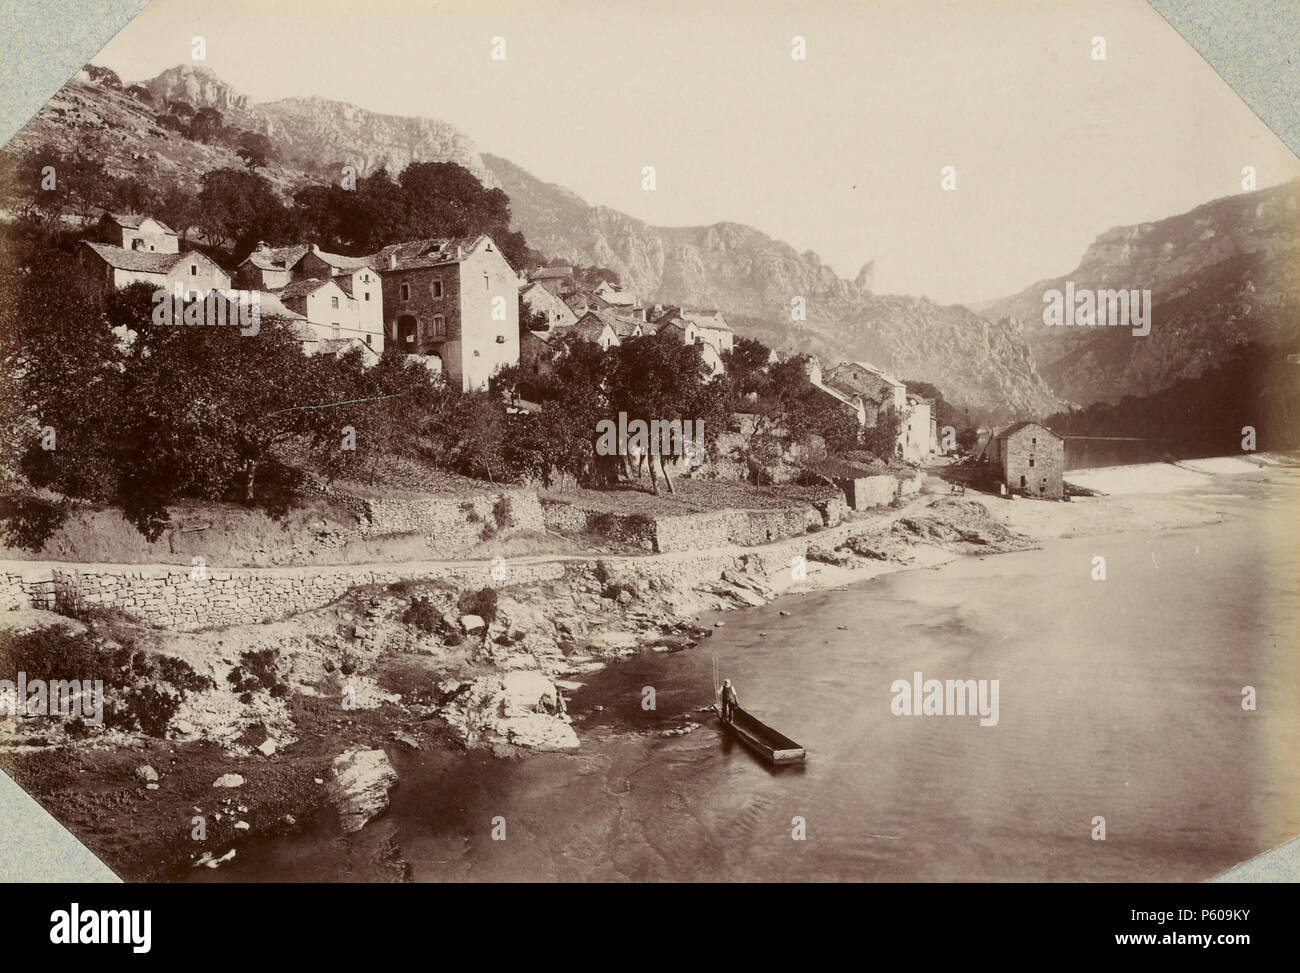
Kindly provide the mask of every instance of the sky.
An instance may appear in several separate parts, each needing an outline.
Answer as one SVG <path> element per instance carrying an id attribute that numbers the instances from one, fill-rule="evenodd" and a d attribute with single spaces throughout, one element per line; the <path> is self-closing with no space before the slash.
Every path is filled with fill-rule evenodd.
<path id="1" fill-rule="evenodd" d="M 1242 190 L 1242 167 L 1254 166 L 1259 189 L 1300 176 L 1300 162 L 1144 0 L 451 0 L 372 0 L 363 4 L 338 0 L 155 0 L 94 59 L 133 83 L 180 63 L 201 63 L 256 102 L 315 94 L 383 113 L 437 118 L 459 127 L 483 151 L 506 157 L 538 177 L 655 225 L 742 222 L 818 256 L 844 278 L 874 259 L 876 292 L 913 294 L 944 303 L 995 298 L 1073 269 L 1095 236 L 1114 226 L 1158 219 Z M 206 61 L 190 61 L 194 35 L 205 37 Z M 807 60 L 791 58 L 795 36 L 805 38 Z M 644 166 L 655 166 L 656 188 L 642 189 Z M 956 189 L 940 186 L 945 166 L 956 169 Z M 505 38 L 505 61 L 490 57 L 495 37 Z M 1105 60 L 1094 60 L 1094 37 L 1105 38 Z"/>

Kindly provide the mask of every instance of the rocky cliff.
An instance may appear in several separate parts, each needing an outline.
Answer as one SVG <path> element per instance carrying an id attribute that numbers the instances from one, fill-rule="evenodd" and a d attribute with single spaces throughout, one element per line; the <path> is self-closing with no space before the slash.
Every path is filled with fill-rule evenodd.
<path id="1" fill-rule="evenodd" d="M 534 247 L 560 260 L 615 269 L 625 285 L 646 299 L 719 307 L 741 324 L 740 333 L 756 336 L 784 351 L 809 351 L 833 360 L 862 357 L 905 376 L 935 383 L 951 400 L 996 418 L 1049 413 L 1060 405 L 1036 372 L 1021 326 L 1014 320 L 987 321 L 962 306 L 939 306 L 925 299 L 874 295 L 872 263 L 866 264 L 853 281 L 840 278 L 811 251 L 801 253 L 749 226 L 729 222 L 695 227 L 655 227 L 610 208 L 590 205 L 563 187 L 543 182 L 508 160 L 485 153 L 483 158 L 510 197 L 515 224 Z M 805 298 L 807 321 L 792 320 L 792 300 Z"/>
<path id="2" fill-rule="evenodd" d="M 1071 273 L 1035 283 L 1016 295 L 971 307 L 985 316 L 1018 315 L 1040 369 L 1054 392 L 1078 404 L 1152 393 L 1225 361 L 1235 346 L 1252 340 L 1294 351 L 1300 320 L 1300 180 L 1275 187 L 1216 200 L 1179 215 L 1158 221 L 1114 228 L 1098 236 Z M 1077 289 L 1150 289 L 1152 304 L 1151 333 L 1142 338 L 1121 327 L 1049 327 L 1043 323 L 1044 293 L 1050 289 L 1063 290 L 1067 281 Z"/>
<path id="3" fill-rule="evenodd" d="M 166 70 L 144 85 L 157 100 L 183 100 L 196 108 L 207 106 L 220 110 L 226 123 L 266 134 L 273 139 L 284 158 L 301 160 L 319 165 L 351 164 L 364 176 L 385 165 L 394 174 L 413 161 L 453 162 L 469 170 L 487 185 L 496 185 L 471 139 L 451 124 L 427 118 L 413 118 L 379 114 L 350 104 L 321 98 L 290 98 L 268 103 L 256 103 L 224 82 L 207 68 L 182 65 Z"/>

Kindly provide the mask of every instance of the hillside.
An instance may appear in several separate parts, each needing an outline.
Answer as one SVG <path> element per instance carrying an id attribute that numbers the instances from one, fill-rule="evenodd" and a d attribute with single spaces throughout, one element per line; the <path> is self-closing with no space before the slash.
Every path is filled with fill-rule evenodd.
<path id="1" fill-rule="evenodd" d="M 1216 200 L 1179 215 L 1154 222 L 1114 228 L 1098 236 L 1073 272 L 1034 284 L 1014 296 L 971 306 L 978 314 L 1019 317 L 1023 322 L 1026 338 L 1043 375 L 1055 393 L 1080 405 L 1099 400 L 1115 402 L 1125 395 L 1147 395 L 1225 363 L 1233 349 L 1253 341 L 1295 352 L 1300 326 L 1300 180 L 1279 186 Z M 1126 328 L 1047 327 L 1042 320 L 1044 291 L 1062 287 L 1072 280 L 1076 289 L 1126 288 L 1152 290 L 1152 333 L 1137 338 Z"/>
<path id="2" fill-rule="evenodd" d="M 291 98 L 259 105 L 206 69 L 181 65 L 142 84 L 148 97 L 75 78 L 17 135 L 6 152 L 52 142 L 65 148 L 91 145 L 113 175 L 130 175 L 154 185 L 170 181 L 192 186 L 209 169 L 244 165 L 230 146 L 195 142 L 159 124 L 158 116 L 169 100 L 220 111 L 224 125 L 267 135 L 278 158 L 261 171 L 283 194 L 330 177 L 343 161 L 356 165 L 362 176 L 385 164 L 394 174 L 410 161 L 450 161 L 467 168 L 488 185 L 500 185 L 511 198 L 514 228 L 523 231 L 532 247 L 558 260 L 610 268 L 646 299 L 719 307 L 736 319 L 741 333 L 757 336 L 786 352 L 810 351 L 833 361 L 858 357 L 939 386 L 949 399 L 988 419 L 1043 414 L 1061 406 L 1036 371 L 1022 331 L 1013 321 L 988 322 L 962 306 L 939 306 L 923 299 L 873 295 L 870 263 L 852 280 L 841 279 L 811 251 L 801 253 L 749 226 L 729 222 L 697 227 L 654 227 L 607 207 L 593 207 L 563 187 L 543 182 L 503 158 L 478 153 L 470 139 L 452 126 L 435 120 L 388 116 L 320 98 Z M 798 295 L 807 301 L 807 321 L 791 321 L 791 300 Z"/>
<path id="3" fill-rule="evenodd" d="M 745 325 L 744 330 L 785 351 L 809 351 L 831 359 L 866 358 L 890 370 L 934 382 L 953 400 L 996 417 L 1041 414 L 1060 406 L 1038 375 L 1020 328 L 1013 320 L 987 321 L 961 306 L 941 306 L 924 299 L 873 294 L 871 264 L 864 266 L 855 280 L 841 279 L 811 251 L 801 253 L 749 226 L 729 222 L 693 227 L 656 227 L 606 207 L 592 206 L 565 188 L 539 180 L 508 160 L 485 153 L 483 158 L 511 199 L 515 226 L 524 232 L 532 246 L 565 261 L 607 267 L 619 273 L 623 283 L 645 298 L 720 307 Z M 791 299 L 797 295 L 807 299 L 807 321 L 791 321 Z"/>

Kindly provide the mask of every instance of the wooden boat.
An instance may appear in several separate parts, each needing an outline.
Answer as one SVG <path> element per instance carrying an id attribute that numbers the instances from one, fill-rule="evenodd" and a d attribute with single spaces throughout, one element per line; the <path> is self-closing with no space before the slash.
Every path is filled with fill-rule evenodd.
<path id="1" fill-rule="evenodd" d="M 780 765 L 804 762 L 806 754 L 805 749 L 787 737 L 762 722 L 739 706 L 733 708 L 731 722 L 723 721 L 720 704 L 715 704 L 715 711 L 724 728 L 730 731 L 745 745 L 769 762 Z"/>

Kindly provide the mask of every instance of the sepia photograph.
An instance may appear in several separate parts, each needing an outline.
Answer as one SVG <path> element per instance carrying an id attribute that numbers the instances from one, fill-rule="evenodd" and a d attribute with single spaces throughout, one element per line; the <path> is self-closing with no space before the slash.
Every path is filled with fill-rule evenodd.
<path id="1" fill-rule="evenodd" d="M 1300 121 L 1294 116 L 1296 3 L 1188 4 L 1142 0 L 444 0 L 142 0 L 24 3 L 6 32 L 0 163 L 0 528 L 0 877 L 9 882 L 166 884 L 177 901 L 225 902 L 278 883 L 1111 885 L 1300 881 Z M 1131 899 L 1088 927 L 1105 943 L 1250 944 L 1249 899 L 1179 899 L 1177 890 Z M 35 938 L 149 952 L 149 926 L 66 896 Z M 1222 62 L 1253 11 L 1266 28 L 1235 64 L 1282 62 L 1257 85 Z M 60 63 L 35 47 L 40 22 L 67 22 Z"/>

